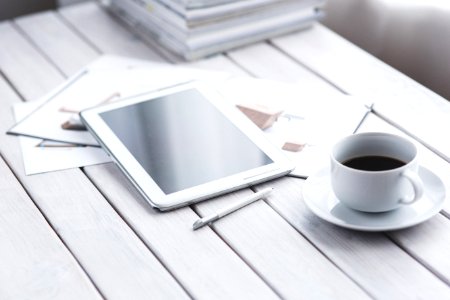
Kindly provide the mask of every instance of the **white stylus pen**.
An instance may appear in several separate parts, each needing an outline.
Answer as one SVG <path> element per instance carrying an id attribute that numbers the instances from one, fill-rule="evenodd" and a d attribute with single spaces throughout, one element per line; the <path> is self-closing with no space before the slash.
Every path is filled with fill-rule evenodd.
<path id="1" fill-rule="evenodd" d="M 236 203 L 235 203 L 212 215 L 201 218 L 194 222 L 193 226 L 193 230 L 197 229 L 213 222 L 237 210 L 258 200 L 262 198 L 271 192 L 274 188 L 266 188 L 253 194 Z"/>

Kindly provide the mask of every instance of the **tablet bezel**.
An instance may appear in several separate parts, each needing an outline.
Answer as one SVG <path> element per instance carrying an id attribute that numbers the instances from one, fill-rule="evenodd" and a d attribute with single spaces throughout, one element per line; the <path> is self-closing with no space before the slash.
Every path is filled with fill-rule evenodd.
<path id="1" fill-rule="evenodd" d="M 269 142 L 261 130 L 257 127 L 235 107 L 226 102 L 216 91 L 199 82 L 193 82 L 125 99 L 113 103 L 89 109 L 81 112 L 79 117 L 100 144 L 128 178 L 152 206 L 161 210 L 167 210 L 187 205 L 258 183 L 287 174 L 294 168 L 292 163 L 284 156 L 282 152 Z M 272 163 L 235 174 L 169 194 L 165 194 L 161 189 L 104 121 L 101 117 L 101 113 L 131 105 L 156 99 L 167 95 L 184 91 L 190 89 L 196 89 L 232 123 L 239 129 L 263 152 L 274 162 Z"/>

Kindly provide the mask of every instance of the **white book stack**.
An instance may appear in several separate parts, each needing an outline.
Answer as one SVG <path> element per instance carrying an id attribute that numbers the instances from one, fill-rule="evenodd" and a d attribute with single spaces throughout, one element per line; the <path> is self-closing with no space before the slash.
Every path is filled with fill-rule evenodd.
<path id="1" fill-rule="evenodd" d="M 322 15 L 321 8 L 325 0 L 199 0 L 108 0 L 106 5 L 112 13 L 118 16 L 140 33 L 150 42 L 169 51 L 179 57 L 190 60 L 210 55 L 237 47 L 308 27 Z"/>

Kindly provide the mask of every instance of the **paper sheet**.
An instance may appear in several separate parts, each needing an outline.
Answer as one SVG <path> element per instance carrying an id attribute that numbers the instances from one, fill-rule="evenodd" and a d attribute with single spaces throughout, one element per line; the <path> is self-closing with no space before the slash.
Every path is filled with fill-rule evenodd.
<path id="1" fill-rule="evenodd" d="M 370 100 L 341 94 L 321 94 L 318 90 L 312 91 L 298 85 L 260 79 L 236 78 L 227 81 L 219 88 L 224 96 L 236 103 L 256 103 L 284 111 L 273 126 L 264 130 L 268 138 L 275 144 L 277 148 L 281 149 L 284 143 L 292 140 L 306 144 L 302 151 L 294 152 L 282 150 L 288 158 L 292 160 L 296 166 L 291 176 L 306 177 L 318 170 L 329 162 L 329 154 L 331 147 L 338 139 L 354 133 L 369 111 L 372 104 Z"/>
<path id="2" fill-rule="evenodd" d="M 30 175 L 47 172 L 67 169 L 109 162 L 109 158 L 102 148 L 86 146 L 87 147 L 79 147 L 64 143 L 44 141 L 40 139 L 20 136 L 19 139 L 21 147 L 26 175 Z M 30 102 L 32 103 L 18 103 L 13 108 L 16 120 L 20 120 L 35 109 L 38 103 Z"/>

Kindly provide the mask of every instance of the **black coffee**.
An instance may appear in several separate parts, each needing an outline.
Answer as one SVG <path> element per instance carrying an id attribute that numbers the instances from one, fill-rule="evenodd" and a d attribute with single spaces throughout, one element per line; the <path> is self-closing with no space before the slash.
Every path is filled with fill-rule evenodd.
<path id="1" fill-rule="evenodd" d="M 394 158 L 382 156 L 363 156 L 361 157 L 352 158 L 342 163 L 346 166 L 355 169 L 369 171 L 381 171 L 393 169 L 403 166 L 407 163 L 403 162 Z"/>

